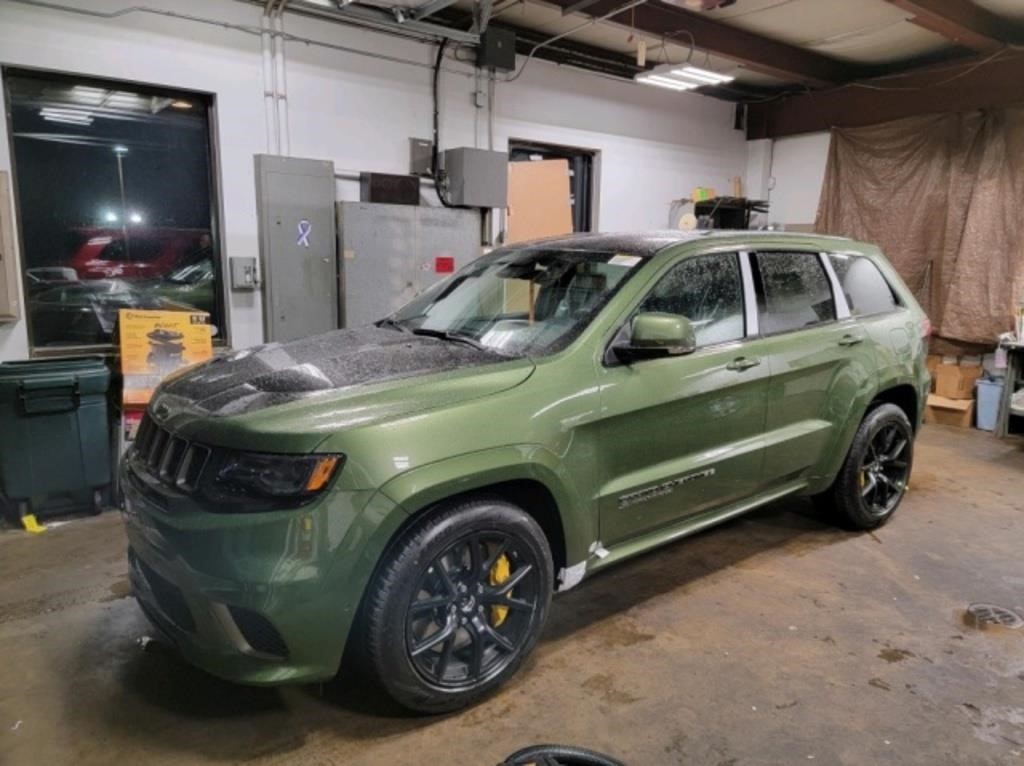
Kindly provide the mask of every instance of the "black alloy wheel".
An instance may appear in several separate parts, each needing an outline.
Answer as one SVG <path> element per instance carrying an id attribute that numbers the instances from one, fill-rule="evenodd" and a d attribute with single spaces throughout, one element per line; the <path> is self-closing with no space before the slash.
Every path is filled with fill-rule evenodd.
<path id="1" fill-rule="evenodd" d="M 895 513 L 907 491 L 913 463 L 914 432 L 907 415 L 898 405 L 883 402 L 869 410 L 858 428 L 844 462 L 832 486 L 816 500 L 838 512 L 847 525 L 857 529 L 868 530 L 881 526 Z"/>
<path id="2" fill-rule="evenodd" d="M 877 431 L 869 443 L 861 464 L 861 494 L 870 513 L 880 516 L 885 516 L 898 504 L 906 489 L 909 472 L 909 465 L 906 454 L 911 441 L 903 432 L 898 423 L 889 423 Z"/>
<path id="3" fill-rule="evenodd" d="M 367 589 L 360 617 L 360 634 L 352 648 L 369 678 L 405 708 L 424 713 L 448 712 L 473 704 L 511 677 L 536 644 L 546 619 L 554 586 L 554 566 L 547 538 L 536 521 L 523 509 L 497 497 L 475 497 L 432 508 L 393 541 Z"/>
<path id="4" fill-rule="evenodd" d="M 409 606 L 406 623 L 407 650 L 416 669 L 427 681 L 440 686 L 463 687 L 479 684 L 502 670 L 524 645 L 540 601 L 540 581 L 538 565 L 526 550 L 507 534 L 492 531 L 473 534 L 452 544 L 427 567 L 420 579 L 414 599 Z"/>

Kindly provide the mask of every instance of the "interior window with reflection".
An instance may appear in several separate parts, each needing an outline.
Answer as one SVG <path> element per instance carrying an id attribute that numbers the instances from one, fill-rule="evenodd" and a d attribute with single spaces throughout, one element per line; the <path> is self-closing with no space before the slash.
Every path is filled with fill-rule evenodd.
<path id="1" fill-rule="evenodd" d="M 215 328 L 222 326 L 217 249 L 213 237 L 209 97 L 119 83 L 5 69 L 4 82 L 7 98 L 30 341 L 35 348 L 114 344 L 118 311 L 122 308 L 207 311 Z"/>
<path id="2" fill-rule="evenodd" d="M 760 280 L 759 302 L 760 332 L 767 335 L 795 330 L 834 320 L 836 316 L 834 300 L 828 278 L 817 253 L 787 252 L 762 252 L 756 254 L 756 278 Z"/>
<path id="3" fill-rule="evenodd" d="M 894 310 L 897 305 L 891 288 L 874 263 L 866 257 L 850 255 L 830 254 L 829 258 L 847 301 L 852 316 L 862 316 L 888 312 Z"/>
<path id="4" fill-rule="evenodd" d="M 640 312 L 660 312 L 680 315 L 689 319 L 694 329 L 698 346 L 705 346 L 740 339 L 745 333 L 742 280 L 737 255 L 729 253 L 694 257 L 684 260 L 663 277 L 640 306 Z"/>

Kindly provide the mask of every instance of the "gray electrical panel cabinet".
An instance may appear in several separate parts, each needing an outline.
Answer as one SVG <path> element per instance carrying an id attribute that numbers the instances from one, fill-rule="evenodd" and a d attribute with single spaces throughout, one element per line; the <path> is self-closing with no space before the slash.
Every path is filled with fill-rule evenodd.
<path id="1" fill-rule="evenodd" d="M 262 280 L 264 286 L 264 328 L 266 341 L 284 341 L 329 331 L 338 327 L 338 275 L 334 205 L 336 200 L 333 162 L 268 155 L 255 155 L 255 163 Z"/>
<path id="2" fill-rule="evenodd" d="M 15 239 L 10 190 L 9 176 L 6 171 L 0 171 L 0 322 L 17 321 L 20 317 L 19 295 L 17 282 L 18 276 L 15 260 Z"/>
<path id="3" fill-rule="evenodd" d="M 448 195 L 450 204 L 481 208 L 504 208 L 507 203 L 508 165 L 508 152 L 463 147 L 443 151 L 443 163 L 448 182 Z"/>
<path id="4" fill-rule="evenodd" d="M 349 202 L 338 202 L 337 209 L 339 248 L 343 290 L 341 305 L 342 326 L 353 327 L 368 324 L 387 316 L 434 283 L 481 255 L 481 215 L 477 210 Z"/>

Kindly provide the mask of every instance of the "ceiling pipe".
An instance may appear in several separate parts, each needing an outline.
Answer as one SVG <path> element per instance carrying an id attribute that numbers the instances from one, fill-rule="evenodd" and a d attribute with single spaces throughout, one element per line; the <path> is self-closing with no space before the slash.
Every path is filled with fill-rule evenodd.
<path id="1" fill-rule="evenodd" d="M 277 91 L 275 82 L 276 72 L 274 60 L 274 42 L 271 21 L 269 10 L 272 0 L 268 0 L 267 7 L 260 20 L 261 34 L 261 48 L 266 140 L 267 152 L 271 154 L 278 154 L 280 148 L 279 143 L 278 114 L 276 106 Z"/>
<path id="2" fill-rule="evenodd" d="M 592 17 L 586 21 L 564 32 L 537 43 L 529 52 L 519 69 L 511 76 L 501 81 L 505 82 L 511 82 L 516 80 L 521 76 L 532 59 L 539 50 L 575 33 L 587 27 L 609 19 L 623 12 L 644 4 L 648 0 L 631 0 L 631 1 L 600 16 Z"/>
<path id="3" fill-rule="evenodd" d="M 276 37 L 275 56 L 276 120 L 278 128 L 278 137 L 279 153 L 286 156 L 290 155 L 290 130 L 285 47 L 286 41 L 284 26 L 284 13 L 288 0 L 282 0 L 279 5 L 271 22 Z"/>

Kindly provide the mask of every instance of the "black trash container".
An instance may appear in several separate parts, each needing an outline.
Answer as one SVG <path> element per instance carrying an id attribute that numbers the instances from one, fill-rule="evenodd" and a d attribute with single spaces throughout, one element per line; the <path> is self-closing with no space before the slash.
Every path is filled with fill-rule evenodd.
<path id="1" fill-rule="evenodd" d="M 56 360 L 38 360 L 0 363 L 0 494 L 23 516 L 33 512 L 32 504 L 55 495 L 70 497 L 78 504 L 96 512 L 102 509 L 105 489 L 111 480 L 107 395 L 111 375 L 102 358 L 87 357 Z"/>

